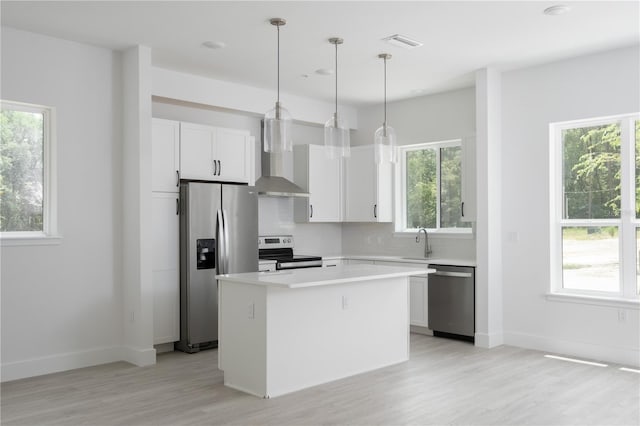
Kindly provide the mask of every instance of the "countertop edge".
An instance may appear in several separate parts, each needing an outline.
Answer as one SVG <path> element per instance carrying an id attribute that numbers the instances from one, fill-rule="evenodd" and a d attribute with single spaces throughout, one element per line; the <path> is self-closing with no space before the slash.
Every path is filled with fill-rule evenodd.
<path id="1" fill-rule="evenodd" d="M 425 259 L 413 258 L 398 256 L 368 255 L 333 255 L 329 256 L 322 256 L 322 260 L 349 260 L 347 259 L 360 260 L 383 261 L 402 263 L 411 263 L 415 264 L 417 263 L 426 264 L 460 266 L 477 267 L 477 263 L 476 260 L 444 258 L 433 258 Z"/>
<path id="2" fill-rule="evenodd" d="M 284 271 L 268 272 L 263 272 L 240 274 L 229 274 L 217 275 L 216 280 L 255 285 L 267 287 L 289 288 L 293 289 L 300 288 L 344 284 L 348 283 L 402 277 L 417 276 L 434 273 L 436 269 L 426 268 L 407 268 L 407 270 L 382 273 L 371 275 L 354 276 L 350 277 L 309 280 L 304 282 L 287 284 L 287 283 L 268 281 L 261 281 L 259 277 L 275 277 Z"/>

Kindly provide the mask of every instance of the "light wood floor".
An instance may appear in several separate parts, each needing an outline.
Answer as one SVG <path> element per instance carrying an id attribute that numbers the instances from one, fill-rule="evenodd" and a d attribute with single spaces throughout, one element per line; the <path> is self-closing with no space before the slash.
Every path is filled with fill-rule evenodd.
<path id="1" fill-rule="evenodd" d="M 223 387 L 222 373 L 217 370 L 217 350 L 211 350 L 191 355 L 175 352 L 158 355 L 156 366 L 140 368 L 122 362 L 5 383 L 1 387 L 1 425 L 130 425 L 223 424 L 246 425 L 402 425 L 406 424 L 549 425 L 640 425 L 640 374 L 620 371 L 616 365 L 602 368 L 545 358 L 544 353 L 505 346 L 489 350 L 477 348 L 468 343 L 419 335 L 411 335 L 411 361 L 269 400 L 260 399 Z"/>

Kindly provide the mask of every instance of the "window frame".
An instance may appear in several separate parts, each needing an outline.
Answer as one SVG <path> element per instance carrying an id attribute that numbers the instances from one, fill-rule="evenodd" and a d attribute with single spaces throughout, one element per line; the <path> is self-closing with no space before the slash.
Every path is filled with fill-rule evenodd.
<path id="1" fill-rule="evenodd" d="M 43 115 L 43 231 L 18 231 L 0 232 L 0 241 L 2 246 L 27 245 L 44 245 L 57 244 L 60 238 L 58 224 L 57 161 L 57 141 L 55 128 L 56 114 L 54 107 L 7 100 L 0 100 L 0 109 L 41 114 Z"/>
<path id="2" fill-rule="evenodd" d="M 633 113 L 611 116 L 552 123 L 549 125 L 550 157 L 551 172 L 550 181 L 550 242 L 550 289 L 549 300 L 557 300 L 558 296 L 566 296 L 578 299 L 590 298 L 605 301 L 631 301 L 635 305 L 640 299 L 636 289 L 636 274 L 635 231 L 640 225 L 640 220 L 635 216 L 635 122 L 640 119 L 640 113 Z M 563 214 L 564 200 L 563 151 L 564 146 L 562 136 L 563 130 L 612 124 L 617 122 L 620 126 L 621 146 L 620 150 L 621 160 L 621 213 L 618 219 L 565 219 Z M 578 289 L 568 289 L 563 287 L 563 241 L 562 232 L 565 227 L 606 227 L 613 226 L 618 227 L 619 273 L 619 291 L 613 292 Z"/>
<path id="3" fill-rule="evenodd" d="M 436 152 L 436 183 L 437 187 L 436 196 L 436 203 L 437 207 L 436 218 L 436 228 L 427 228 L 428 234 L 461 238 L 472 238 L 473 225 L 463 228 L 440 228 L 441 202 L 441 179 L 440 148 L 453 147 L 460 147 L 462 150 L 462 138 L 438 141 L 426 142 L 407 145 L 402 145 L 397 147 L 397 155 L 398 161 L 395 168 L 395 215 L 394 219 L 395 235 L 401 236 L 414 235 L 418 232 L 419 228 L 407 228 L 406 223 L 406 152 L 417 151 L 424 149 L 434 149 Z M 460 178 L 462 183 L 463 174 L 461 174 Z M 464 167 L 463 163 L 460 167 Z"/>

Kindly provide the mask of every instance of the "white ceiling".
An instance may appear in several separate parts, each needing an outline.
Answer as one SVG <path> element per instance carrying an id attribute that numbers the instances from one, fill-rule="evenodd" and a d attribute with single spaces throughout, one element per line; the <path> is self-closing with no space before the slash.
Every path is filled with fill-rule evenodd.
<path id="1" fill-rule="evenodd" d="M 281 92 L 333 102 L 335 80 L 333 76 L 324 76 L 314 73 L 319 68 L 334 68 L 334 46 L 328 43 L 329 37 L 342 37 L 345 41 L 339 48 L 339 102 L 356 106 L 381 102 L 383 94 L 383 62 L 376 56 L 384 51 L 394 56 L 388 63 L 388 99 L 395 100 L 473 85 L 474 70 L 489 66 L 509 70 L 623 46 L 637 45 L 640 41 L 640 10 L 638 1 L 613 1 L 561 2 L 572 7 L 570 12 L 560 16 L 547 16 L 541 12 L 558 1 L 409 1 L 283 1 L 169 1 L 111 1 L 39 2 L 3 0 L 0 4 L 2 25 L 120 50 L 139 43 L 151 47 L 155 66 L 231 81 L 257 87 L 276 89 L 276 28 L 267 22 L 273 17 L 285 18 L 288 22 L 281 30 Z M 398 33 L 423 42 L 424 46 L 409 50 L 390 45 L 382 38 Z M 202 47 L 203 41 L 223 41 L 228 47 L 214 50 Z"/>

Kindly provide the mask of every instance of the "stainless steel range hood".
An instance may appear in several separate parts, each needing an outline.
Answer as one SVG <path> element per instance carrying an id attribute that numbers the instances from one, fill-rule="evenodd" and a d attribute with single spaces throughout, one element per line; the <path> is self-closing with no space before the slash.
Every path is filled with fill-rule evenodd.
<path id="1" fill-rule="evenodd" d="M 308 193 L 297 185 L 284 177 L 284 166 L 283 162 L 285 154 L 273 154 L 264 152 L 264 142 L 263 140 L 260 152 L 261 152 L 262 176 L 254 183 L 259 196 L 284 197 L 309 197 Z"/>

